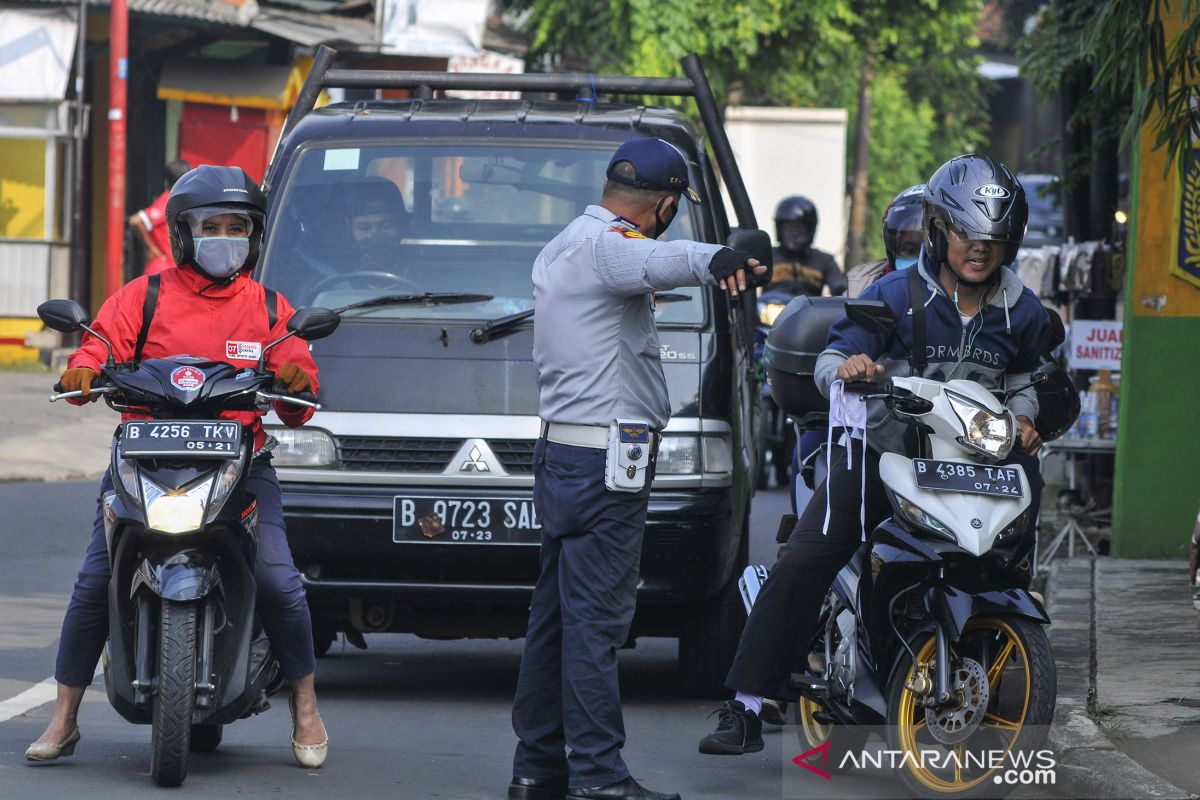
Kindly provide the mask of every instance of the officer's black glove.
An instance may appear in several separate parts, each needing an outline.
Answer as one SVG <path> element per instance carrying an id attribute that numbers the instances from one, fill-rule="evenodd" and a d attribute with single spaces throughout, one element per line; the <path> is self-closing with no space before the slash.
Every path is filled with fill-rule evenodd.
<path id="1" fill-rule="evenodd" d="M 719 281 L 725 278 L 735 275 L 738 270 L 745 269 L 748 277 L 752 273 L 752 269 L 747 262 L 752 256 L 744 251 L 731 249 L 726 247 L 716 252 L 710 261 L 709 270 L 715 280 Z"/>

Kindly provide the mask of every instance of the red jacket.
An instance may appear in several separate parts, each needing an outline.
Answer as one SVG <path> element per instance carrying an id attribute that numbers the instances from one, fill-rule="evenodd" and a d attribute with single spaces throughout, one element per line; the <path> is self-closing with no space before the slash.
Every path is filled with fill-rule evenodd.
<path id="1" fill-rule="evenodd" d="M 161 272 L 159 296 L 143 351 L 142 360 L 186 354 L 212 360 L 225 361 L 239 367 L 254 367 L 262 347 L 286 333 L 286 324 L 295 311 L 282 294 L 278 296 L 276 325 L 269 331 L 264 288 L 242 271 L 229 285 L 218 286 L 191 268 L 172 268 Z M 116 362 L 132 360 L 142 322 L 142 311 L 148 280 L 146 275 L 130 281 L 103 304 L 91 327 L 111 342 Z M 284 363 L 295 362 L 314 378 L 313 393 L 317 392 L 317 369 L 306 342 L 294 336 L 267 352 L 266 367 L 275 373 Z M 104 343 L 85 332 L 80 348 L 68 359 L 69 368 L 87 367 L 99 372 L 107 353 Z M 274 409 L 282 421 L 292 428 L 308 420 L 314 411 L 276 402 Z M 259 412 L 224 412 L 221 418 L 238 420 L 254 429 L 256 450 L 265 442 Z M 125 414 L 122 419 L 137 419 L 135 415 Z"/>

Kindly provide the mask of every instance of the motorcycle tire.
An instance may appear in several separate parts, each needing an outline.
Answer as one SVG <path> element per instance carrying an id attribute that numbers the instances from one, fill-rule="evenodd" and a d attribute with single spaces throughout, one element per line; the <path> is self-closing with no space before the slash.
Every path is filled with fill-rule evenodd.
<path id="1" fill-rule="evenodd" d="M 1022 616 L 979 616 L 969 619 L 958 642 L 952 645 L 951 668 L 970 657 L 985 670 L 988 681 L 988 703 L 982 708 L 983 718 L 961 743 L 946 745 L 933 741 L 927 716 L 916 695 L 904 685 L 914 676 L 913 659 L 906 653 L 902 658 L 888 685 L 887 737 L 889 749 L 916 754 L 896 772 L 915 798 L 955 798 L 1002 797 L 1018 786 L 1006 780 L 1005 773 L 1014 772 L 1012 751 L 1030 754 L 1031 764 L 1040 763 L 1034 753 L 1042 747 L 1054 714 L 1057 688 L 1055 662 L 1043 626 Z M 929 749 L 959 752 L 958 762 L 969 764 L 973 754 L 977 768 L 955 770 L 949 759 L 941 769 L 922 765 L 937 759 L 921 760 L 920 751 Z M 936 647 L 933 635 L 926 632 L 910 643 L 920 663 L 933 663 Z M 1002 750 L 1001 767 L 983 770 L 989 751 Z"/>
<path id="2" fill-rule="evenodd" d="M 190 736 L 190 751 L 200 753 L 210 753 L 215 751 L 221 743 L 223 734 L 223 725 L 192 725 Z"/>
<path id="3" fill-rule="evenodd" d="M 187 762 L 190 745 L 195 694 L 196 670 L 196 604 L 161 600 L 158 661 L 158 687 L 153 703 L 151 752 L 151 775 L 157 785 L 167 787 L 181 786 L 187 775 Z"/>

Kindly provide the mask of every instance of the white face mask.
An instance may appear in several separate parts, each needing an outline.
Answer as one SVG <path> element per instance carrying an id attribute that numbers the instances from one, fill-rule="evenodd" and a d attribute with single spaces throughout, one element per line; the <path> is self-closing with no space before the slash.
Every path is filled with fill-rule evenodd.
<path id="1" fill-rule="evenodd" d="M 214 278 L 223 279 L 233 276 L 244 266 L 249 253 L 250 242 L 248 237 L 194 237 L 195 261 L 203 271 Z"/>

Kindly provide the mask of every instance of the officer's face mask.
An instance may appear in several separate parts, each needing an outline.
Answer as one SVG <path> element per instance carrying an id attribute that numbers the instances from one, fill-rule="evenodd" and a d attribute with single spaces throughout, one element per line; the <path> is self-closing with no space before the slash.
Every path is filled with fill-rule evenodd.
<path id="1" fill-rule="evenodd" d="M 678 210 L 678 198 L 670 196 L 663 196 L 659 200 L 655 208 L 655 228 L 650 238 L 658 239 L 667 229 L 673 220 Z"/>
<path id="2" fill-rule="evenodd" d="M 248 256 L 250 243 L 248 237 L 214 236 L 210 237 L 193 237 L 196 263 L 209 275 L 218 279 L 229 278 L 238 272 L 244 265 Z"/>

